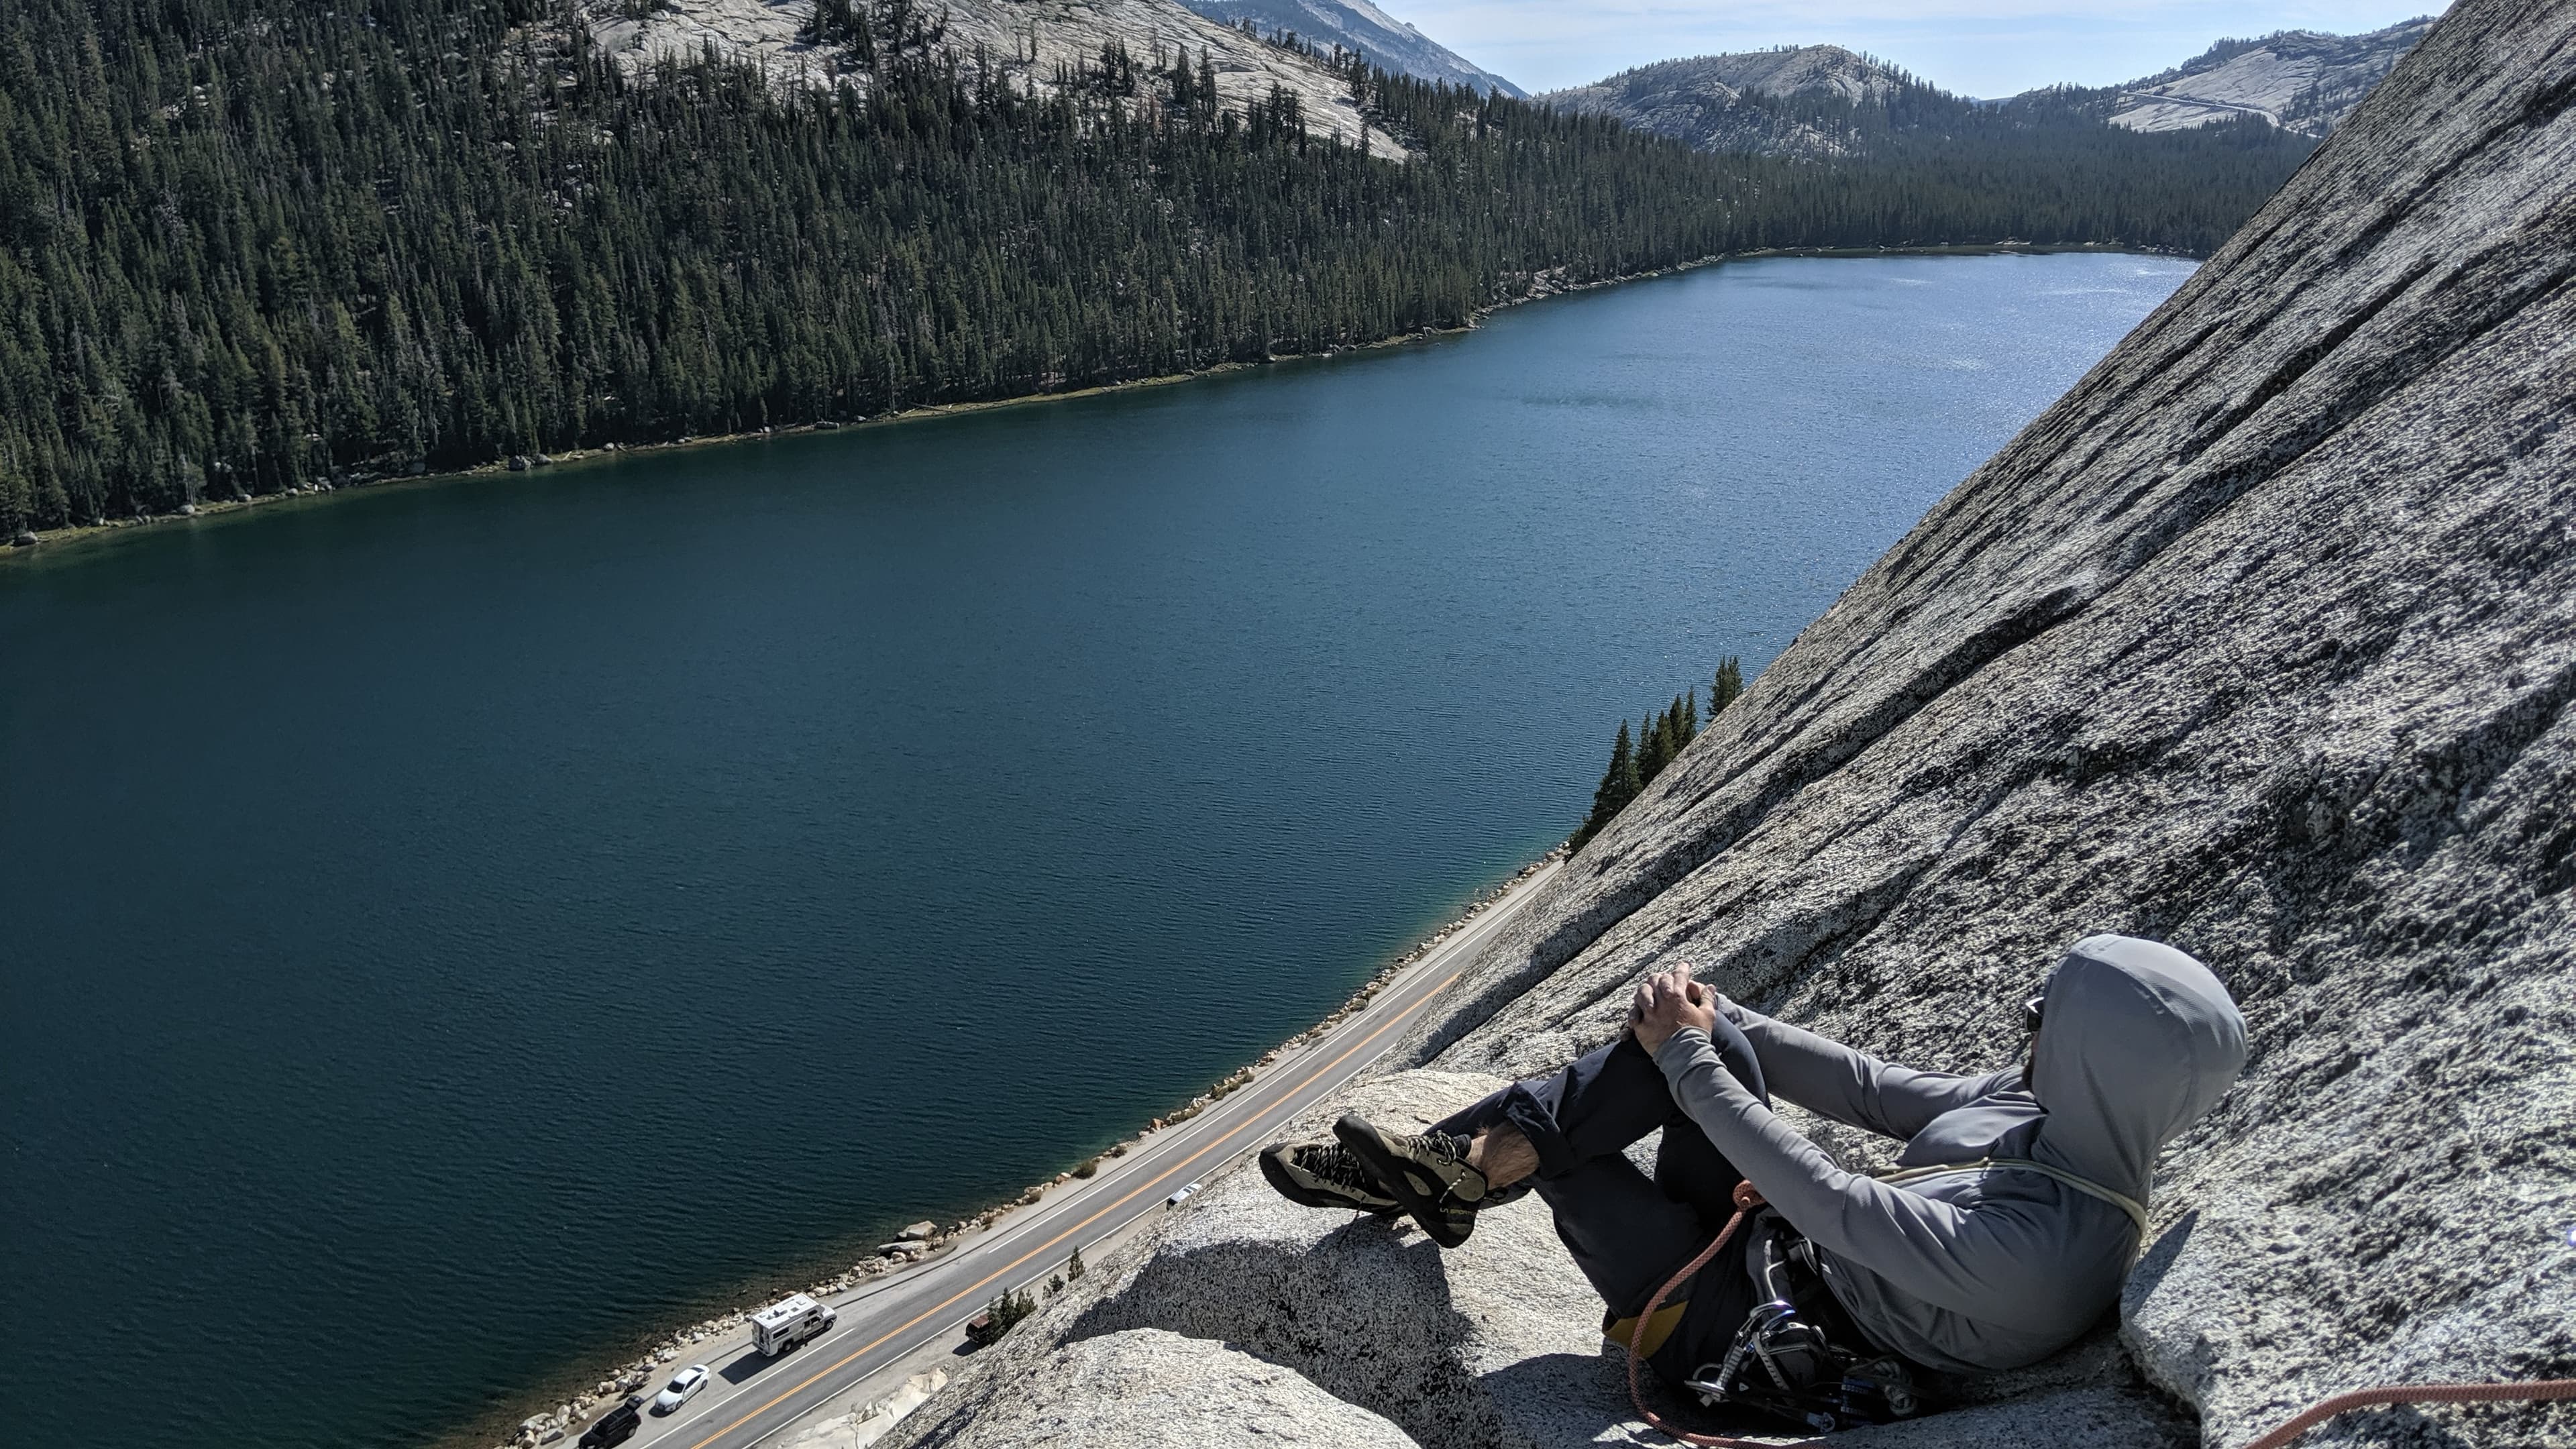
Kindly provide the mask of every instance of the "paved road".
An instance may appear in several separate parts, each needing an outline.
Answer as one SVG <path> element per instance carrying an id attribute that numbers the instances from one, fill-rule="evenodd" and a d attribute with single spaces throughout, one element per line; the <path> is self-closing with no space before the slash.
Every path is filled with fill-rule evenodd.
<path id="1" fill-rule="evenodd" d="M 1328 1096 L 1383 1054 L 1417 1015 L 1458 977 L 1477 951 L 1559 867 L 1552 862 L 1396 978 L 1367 1008 L 1314 1043 L 1260 1071 L 1253 1082 L 1177 1128 L 1165 1130 L 1123 1158 L 1108 1160 L 1096 1179 L 1053 1190 L 1041 1204 L 1010 1215 L 991 1231 L 969 1236 L 927 1263 L 837 1298 L 839 1320 L 833 1332 L 777 1359 L 765 1359 L 736 1339 L 705 1360 L 716 1369 L 710 1387 L 668 1420 L 650 1417 L 632 1444 L 681 1449 L 751 1449 L 774 1438 L 849 1388 L 941 1339 L 953 1339 L 963 1321 L 999 1292 L 1042 1282 L 1077 1247 L 1089 1247 L 1163 1208 L 1170 1193 L 1269 1143 L 1284 1124 Z"/>

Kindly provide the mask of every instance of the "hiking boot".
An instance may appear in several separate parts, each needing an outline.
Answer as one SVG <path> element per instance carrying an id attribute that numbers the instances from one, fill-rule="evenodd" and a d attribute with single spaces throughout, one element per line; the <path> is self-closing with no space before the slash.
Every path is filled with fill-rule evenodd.
<path id="1" fill-rule="evenodd" d="M 1290 1200 L 1308 1207 L 1345 1209 L 1378 1214 L 1393 1214 L 1403 1209 L 1351 1151 L 1334 1143 L 1279 1144 L 1270 1146 L 1258 1155 L 1262 1173 L 1275 1189 Z"/>
<path id="2" fill-rule="evenodd" d="M 1474 1214 L 1489 1203 L 1486 1175 L 1467 1161 L 1470 1137 L 1433 1132 L 1416 1135 L 1384 1134 L 1356 1114 L 1346 1114 L 1335 1124 L 1335 1136 L 1435 1242 L 1446 1249 L 1461 1246 L 1472 1233 Z"/>

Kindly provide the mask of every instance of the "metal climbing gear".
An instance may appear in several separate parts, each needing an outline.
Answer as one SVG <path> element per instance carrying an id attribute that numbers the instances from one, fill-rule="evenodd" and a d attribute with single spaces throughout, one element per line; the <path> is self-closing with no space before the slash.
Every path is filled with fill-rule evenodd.
<path id="1" fill-rule="evenodd" d="M 1735 1403 L 1822 1431 L 1913 1417 L 1924 1406 L 1910 1369 L 1901 1358 L 1875 1350 L 1833 1300 L 1814 1261 L 1810 1245 L 1773 1212 L 1754 1220 L 1753 1271 L 1762 1300 L 1739 1329 L 1721 1363 L 1701 1366 L 1684 1385 L 1706 1404 Z"/>

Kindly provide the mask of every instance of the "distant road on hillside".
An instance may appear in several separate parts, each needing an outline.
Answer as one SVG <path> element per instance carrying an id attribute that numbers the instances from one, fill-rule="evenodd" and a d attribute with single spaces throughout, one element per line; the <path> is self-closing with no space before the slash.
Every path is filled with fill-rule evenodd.
<path id="1" fill-rule="evenodd" d="M 670 1419 L 651 1418 L 629 1444 L 678 1449 L 744 1449 L 775 1441 L 845 1391 L 957 1329 L 996 1294 L 1041 1283 L 1077 1248 L 1088 1247 L 1164 1207 L 1170 1194 L 1272 1141 L 1278 1130 L 1375 1063 L 1488 942 L 1562 866 L 1554 861 L 1526 878 L 1394 980 L 1363 1010 L 1315 1042 L 1262 1070 L 1250 1084 L 1121 1158 L 1106 1161 L 1096 1178 L 1053 1190 L 1042 1203 L 966 1239 L 919 1267 L 878 1281 L 833 1300 L 841 1317 L 831 1333 L 775 1360 L 765 1359 L 735 1335 L 703 1359 L 715 1370 L 711 1386 Z"/>

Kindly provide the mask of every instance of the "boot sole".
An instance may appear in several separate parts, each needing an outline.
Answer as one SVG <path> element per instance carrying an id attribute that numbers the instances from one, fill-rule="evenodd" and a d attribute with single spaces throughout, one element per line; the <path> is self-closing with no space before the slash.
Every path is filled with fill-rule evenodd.
<path id="1" fill-rule="evenodd" d="M 1462 1246 L 1472 1232 L 1472 1216 L 1467 1231 L 1450 1228 L 1435 1199 L 1427 1199 L 1414 1190 L 1408 1163 L 1389 1148 L 1375 1128 L 1355 1114 L 1345 1114 L 1335 1123 L 1334 1135 L 1346 1148 L 1358 1155 L 1415 1222 L 1443 1249 Z"/>
<path id="2" fill-rule="evenodd" d="M 1256 1155 L 1262 1174 L 1275 1190 L 1292 1202 L 1312 1208 L 1349 1210 L 1382 1217 L 1395 1215 L 1405 1211 L 1401 1205 L 1371 1206 L 1355 1203 L 1343 1198 L 1320 1193 L 1296 1181 L 1269 1151 Z"/>

